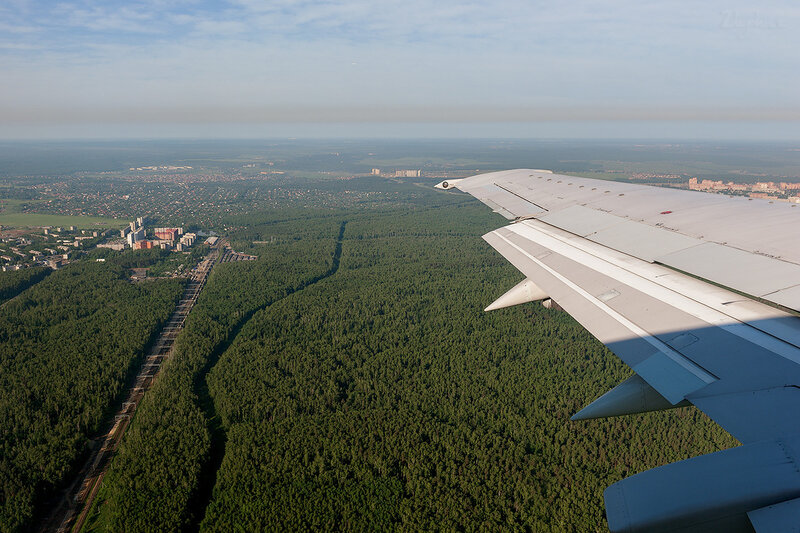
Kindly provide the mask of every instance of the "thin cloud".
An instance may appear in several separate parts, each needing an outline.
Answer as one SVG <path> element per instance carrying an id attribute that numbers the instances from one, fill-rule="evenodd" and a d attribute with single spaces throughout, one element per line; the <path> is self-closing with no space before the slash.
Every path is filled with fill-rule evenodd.
<path id="1" fill-rule="evenodd" d="M 490 3 L 421 0 L 389 1 L 238 1 L 223 3 L 149 1 L 129 3 L 66 2 L 55 6 L 43 1 L 0 6 L 0 68 L 7 83 L 0 86 L 1 115 L 5 121 L 153 121 L 162 116 L 175 121 L 365 121 L 400 120 L 428 121 L 629 120 L 682 120 L 701 117 L 711 120 L 795 119 L 800 103 L 795 51 L 800 47 L 800 11 L 791 4 L 755 8 L 742 0 L 691 5 L 627 1 L 614 4 L 587 0 L 564 4 L 507 0 Z"/>

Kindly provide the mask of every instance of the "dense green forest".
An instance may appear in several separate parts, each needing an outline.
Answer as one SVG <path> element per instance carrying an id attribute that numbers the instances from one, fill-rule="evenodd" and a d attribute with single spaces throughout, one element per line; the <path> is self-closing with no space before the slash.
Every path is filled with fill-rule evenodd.
<path id="1" fill-rule="evenodd" d="M 65 480 L 79 457 L 87 451 L 88 439 L 101 429 L 135 364 L 160 326 L 170 315 L 182 290 L 182 282 L 167 280 L 136 285 L 128 281 L 126 269 L 109 263 L 82 261 L 55 272 L 0 308 L 0 531 L 15 531 L 29 527 L 35 518 L 35 507 Z"/>
<path id="2" fill-rule="evenodd" d="M 197 502 L 204 482 L 212 486 L 217 464 L 212 467 L 209 480 L 203 477 L 213 458 L 213 438 L 224 440 L 224 432 L 215 427 L 214 412 L 205 384 L 205 372 L 253 313 L 331 272 L 336 260 L 336 240 L 342 226 L 341 219 L 307 219 L 302 225 L 277 221 L 248 228 L 248 235 L 257 241 L 270 240 L 270 245 L 256 247 L 249 251 L 259 255 L 259 261 L 220 264 L 215 267 L 175 346 L 175 350 L 155 384 L 143 400 L 105 480 L 101 500 L 88 527 L 113 531 L 177 531 L 202 518 L 196 514 L 203 511 L 205 502 Z"/>
<path id="3" fill-rule="evenodd" d="M 44 279 L 52 270 L 46 267 L 32 267 L 14 271 L 0 272 L 0 302 L 12 298 L 22 292 L 22 291 Z"/>
<path id="4" fill-rule="evenodd" d="M 478 237 L 503 222 L 476 204 L 456 202 L 448 206 L 305 213 L 276 212 L 258 218 L 232 235 L 232 242 L 259 255 L 259 261 L 217 265 L 178 342 L 176 353 L 141 406 L 106 479 L 100 503 L 86 529 L 111 531 L 350 530 L 440 530 L 601 531 L 605 529 L 602 490 L 609 484 L 635 472 L 736 444 L 729 436 L 694 409 L 577 423 L 568 416 L 626 377 L 631 372 L 567 314 L 532 304 L 486 314 L 481 308 L 520 279 L 520 275 Z M 332 273 L 331 260 L 337 231 L 344 228 L 339 269 Z M 203 485 L 210 480 L 215 483 L 209 495 Z"/>
<path id="5" fill-rule="evenodd" d="M 228 433 L 226 453 L 201 530 L 228 531 L 244 525 L 255 530 L 473 530 L 588 531 L 604 529 L 602 490 L 610 483 L 641 470 L 734 444 L 733 440 L 694 409 L 586 423 L 571 423 L 568 416 L 628 375 L 630 371 L 567 315 L 533 304 L 486 315 L 481 309 L 519 279 L 520 275 L 477 237 L 498 223 L 483 208 L 471 206 L 351 218 L 345 237 L 339 273 L 256 314 L 209 375 L 210 390 Z"/>

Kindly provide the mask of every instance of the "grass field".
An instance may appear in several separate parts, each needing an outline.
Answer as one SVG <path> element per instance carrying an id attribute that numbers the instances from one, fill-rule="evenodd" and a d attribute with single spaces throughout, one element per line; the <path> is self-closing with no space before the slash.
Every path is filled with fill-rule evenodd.
<path id="1" fill-rule="evenodd" d="M 113 227 L 116 228 L 124 226 L 126 222 L 118 219 L 87 216 L 76 216 L 29 213 L 0 213 L 0 225 L 7 227 L 29 227 L 52 226 L 69 226 L 73 225 L 80 229 L 93 229 Z"/>
<path id="2" fill-rule="evenodd" d="M 125 225 L 126 221 L 103 217 L 26 213 L 21 212 L 22 204 L 36 204 L 37 200 L 2 199 L 0 202 L 0 225 L 8 227 L 30 227 L 53 226 L 74 226 L 79 229 L 94 229 L 112 227 L 121 227 Z"/>

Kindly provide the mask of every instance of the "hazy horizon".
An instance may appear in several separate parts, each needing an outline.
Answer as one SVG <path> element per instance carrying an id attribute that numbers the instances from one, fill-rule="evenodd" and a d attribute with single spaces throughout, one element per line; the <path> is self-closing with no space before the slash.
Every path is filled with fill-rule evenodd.
<path id="1" fill-rule="evenodd" d="M 338 122 L 316 123 L 246 124 L 107 124 L 12 125 L 0 125 L 0 141 L 59 141 L 78 140 L 82 141 L 131 140 L 262 140 L 295 138 L 302 139 L 484 139 L 579 140 L 706 141 L 800 142 L 800 121 L 723 121 L 701 122 L 659 121 L 552 121 L 535 123 L 520 122 L 482 123 L 459 122 L 445 123 L 345 123 Z"/>
<path id="2" fill-rule="evenodd" d="M 0 64 L 6 83 L 0 86 L 0 139 L 350 137 L 422 137 L 800 139 L 800 96 L 795 89 L 800 79 L 795 57 L 800 44 L 800 8 L 783 1 L 755 7 L 744 1 L 710 2 L 702 5 L 621 3 L 613 6 L 587 0 L 567 5 L 539 5 L 509 0 L 488 5 L 420 0 L 376 4 L 359 0 L 253 2 L 240 0 L 218 3 L 165 3 L 155 0 L 97 5 L 83 0 L 70 0 L 53 5 L 39 0 L 15 0 L 0 7 Z"/>

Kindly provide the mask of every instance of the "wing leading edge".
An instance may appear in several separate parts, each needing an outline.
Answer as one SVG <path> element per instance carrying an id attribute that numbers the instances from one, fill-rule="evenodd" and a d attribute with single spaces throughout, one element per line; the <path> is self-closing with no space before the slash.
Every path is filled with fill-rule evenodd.
<path id="1" fill-rule="evenodd" d="M 576 419 L 617 415 L 694 404 L 744 444 L 740 447 L 668 465 L 623 480 L 608 488 L 605 495 L 609 526 L 614 531 L 754 531 L 774 531 L 800 504 L 800 402 L 800 319 L 793 314 L 740 294 L 744 293 L 794 309 L 799 309 L 800 257 L 781 249 L 800 235 L 770 236 L 754 242 L 752 235 L 770 230 L 778 219 L 797 222 L 800 210 L 764 202 L 756 204 L 710 195 L 558 175 L 542 171 L 522 170 L 488 174 L 440 184 L 439 188 L 458 188 L 472 194 L 514 223 L 484 235 L 484 239 L 524 274 L 527 279 L 488 308 L 498 308 L 549 296 L 633 369 L 637 374 L 578 413 Z M 731 219 L 725 207 L 739 217 L 737 224 L 752 223 L 748 236 L 728 234 L 715 223 L 716 218 Z M 705 208 L 713 211 L 709 217 L 700 216 Z"/>

